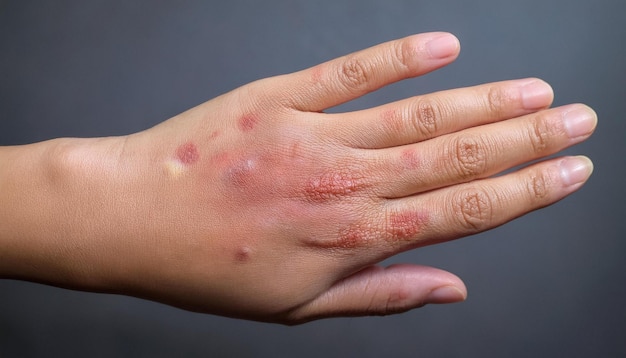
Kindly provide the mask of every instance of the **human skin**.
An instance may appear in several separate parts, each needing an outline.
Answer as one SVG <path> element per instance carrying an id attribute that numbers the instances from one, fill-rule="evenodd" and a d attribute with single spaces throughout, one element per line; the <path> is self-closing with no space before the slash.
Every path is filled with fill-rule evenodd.
<path id="1" fill-rule="evenodd" d="M 65 138 L 22 146 L 0 148 L 0 277 L 33 281 L 72 289 L 123 294 L 149 299 L 194 311 L 262 321 L 295 324 L 326 317 L 391 314 L 430 304 L 463 301 L 468 293 L 462 281 L 453 274 L 434 268 L 411 264 L 380 267 L 375 264 L 397 253 L 482 232 L 555 202 L 579 189 L 591 174 L 592 164 L 586 157 L 557 157 L 497 176 L 500 172 L 556 153 L 591 136 L 598 118 L 590 108 L 577 104 L 549 109 L 554 95 L 549 85 L 538 79 L 513 80 L 427 94 L 355 112 L 328 114 L 323 111 L 400 80 L 424 74 L 453 62 L 460 50 L 457 38 L 445 33 L 426 33 L 382 44 L 296 73 L 256 81 L 207 102 L 147 130 L 129 136 L 87 139 Z"/>

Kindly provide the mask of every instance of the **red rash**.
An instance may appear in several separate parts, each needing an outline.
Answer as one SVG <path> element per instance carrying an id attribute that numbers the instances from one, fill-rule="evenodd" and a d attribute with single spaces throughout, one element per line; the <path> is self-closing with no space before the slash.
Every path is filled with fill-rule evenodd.
<path id="1" fill-rule="evenodd" d="M 311 78 L 314 83 L 320 83 L 322 79 L 323 72 L 322 65 L 319 65 L 312 68 L 311 73 Z"/>
<path id="2" fill-rule="evenodd" d="M 357 178 L 346 172 L 329 172 L 331 173 L 326 173 L 319 177 L 309 180 L 304 189 L 305 195 L 308 200 L 315 202 L 323 202 L 349 195 L 363 187 L 363 183 Z"/>
<path id="3" fill-rule="evenodd" d="M 413 149 L 406 149 L 402 152 L 401 157 L 401 159 L 404 169 L 415 169 L 419 166 L 420 162 L 417 152 Z"/>
<path id="4" fill-rule="evenodd" d="M 391 213 L 385 226 L 379 226 L 374 224 L 360 223 L 353 224 L 342 230 L 338 234 L 337 240 L 327 243 L 317 244 L 321 247 L 326 248 L 338 248 L 347 249 L 368 246 L 382 240 L 389 242 L 404 242 L 412 240 L 419 234 L 427 219 L 427 214 L 416 212 Z"/>
<path id="5" fill-rule="evenodd" d="M 388 128 L 392 130 L 398 131 L 402 131 L 403 127 L 402 118 L 400 114 L 395 110 L 385 110 L 381 115 L 383 120 Z"/>
<path id="6" fill-rule="evenodd" d="M 256 116 L 251 114 L 249 114 L 240 118 L 238 122 L 239 129 L 242 131 L 247 132 L 251 131 L 258 124 L 259 120 L 260 119 Z"/>
<path id="7" fill-rule="evenodd" d="M 420 231 L 426 220 L 426 214 L 415 212 L 405 212 L 401 213 L 397 213 L 391 214 L 388 220 L 388 224 L 386 230 L 386 237 L 388 241 L 405 241 L 414 238 Z"/>
<path id="8" fill-rule="evenodd" d="M 328 249 L 350 249 L 364 246 L 365 242 L 369 241 L 372 233 L 368 230 L 364 230 L 359 224 L 353 224 L 338 232 L 338 237 L 331 240 L 311 240 L 311 245 L 319 248 Z"/>
<path id="9" fill-rule="evenodd" d="M 330 246 L 347 249 L 350 248 L 355 248 L 363 245 L 366 240 L 368 233 L 363 230 L 357 225 L 352 225 L 345 230 L 341 232 L 339 238 L 338 242 Z"/>
<path id="10" fill-rule="evenodd" d="M 176 157 L 180 162 L 184 164 L 189 165 L 193 164 L 198 161 L 199 157 L 199 153 L 197 147 L 192 143 L 189 142 L 184 144 L 177 148 L 176 153 Z"/>

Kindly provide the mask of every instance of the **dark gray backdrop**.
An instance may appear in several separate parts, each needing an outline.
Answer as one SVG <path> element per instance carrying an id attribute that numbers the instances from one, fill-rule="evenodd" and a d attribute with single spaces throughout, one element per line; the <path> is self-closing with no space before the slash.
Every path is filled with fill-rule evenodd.
<path id="1" fill-rule="evenodd" d="M 617 357 L 626 355 L 626 223 L 623 206 L 625 202 L 626 127 L 624 123 L 626 72 L 626 3 L 622 0 L 485 0 L 377 0 L 175 1 L 0 1 L 0 145 L 19 144 L 61 136 L 97 136 L 125 134 L 147 128 L 205 100 L 258 78 L 297 70 L 373 44 L 414 33 L 436 30 L 452 31 L 462 40 L 462 55 L 453 66 L 422 78 L 397 84 L 337 110 L 361 108 L 431 91 L 517 77 L 538 76 L 552 83 L 556 93 L 556 105 L 583 101 L 596 109 L 601 119 L 595 137 L 567 153 L 589 155 L 595 162 L 596 173 L 582 191 L 556 205 L 479 236 L 403 254 L 392 261 L 423 263 L 451 270 L 466 280 L 470 294 L 466 303 L 446 306 L 432 306 L 393 317 L 333 319 L 290 328 L 191 313 L 134 298 L 75 292 L 23 282 L 0 281 L 0 357 L 77 355 L 82 356 L 317 356 L 568 357 Z"/>

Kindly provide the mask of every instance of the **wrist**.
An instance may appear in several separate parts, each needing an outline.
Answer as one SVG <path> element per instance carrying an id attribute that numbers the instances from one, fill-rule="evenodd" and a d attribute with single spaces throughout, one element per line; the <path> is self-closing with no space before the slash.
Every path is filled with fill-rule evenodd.
<path id="1" fill-rule="evenodd" d="M 21 279 L 74 288 L 99 288 L 102 276 L 91 262 L 94 256 L 94 234 L 103 229 L 94 224 L 96 218 L 103 222 L 102 198 L 106 193 L 107 181 L 112 177 L 115 167 L 115 138 L 101 139 L 77 139 L 63 138 L 24 146 L 3 148 L 0 154 L 2 164 L 0 178 L 0 277 Z"/>

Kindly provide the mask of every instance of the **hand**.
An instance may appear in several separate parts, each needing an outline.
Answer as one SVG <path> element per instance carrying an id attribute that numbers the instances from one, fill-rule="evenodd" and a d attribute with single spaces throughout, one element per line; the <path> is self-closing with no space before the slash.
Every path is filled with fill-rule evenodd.
<path id="1" fill-rule="evenodd" d="M 203 104 L 146 131 L 126 137 L 95 140 L 63 140 L 55 146 L 54 186 L 57 197 L 44 208 L 66 216 L 48 226 L 48 232 L 62 231 L 55 241 L 55 254 L 29 257 L 47 272 L 24 269 L 20 277 L 68 287 L 133 295 L 192 310 L 236 317 L 292 324 L 330 316 L 376 315 L 400 312 L 430 303 L 463 301 L 467 294 L 463 282 L 451 273 L 419 265 L 396 265 L 386 268 L 372 266 L 393 254 L 491 229 L 526 213 L 553 203 L 580 188 L 592 171 L 591 161 L 581 156 L 551 159 L 496 177 L 505 170 L 550 155 L 590 137 L 597 121 L 593 110 L 578 104 L 548 110 L 553 96 L 549 85 L 537 79 L 515 80 L 429 94 L 352 113 L 328 114 L 323 111 L 397 81 L 425 74 L 450 63 L 458 56 L 459 41 L 445 33 L 428 33 L 393 41 L 296 73 L 257 81 Z"/>

